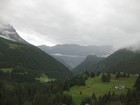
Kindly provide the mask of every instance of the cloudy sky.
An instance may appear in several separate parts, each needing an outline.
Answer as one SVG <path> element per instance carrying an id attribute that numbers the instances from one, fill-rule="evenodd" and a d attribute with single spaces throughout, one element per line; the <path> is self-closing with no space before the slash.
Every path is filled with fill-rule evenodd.
<path id="1" fill-rule="evenodd" d="M 140 39 L 140 0 L 0 0 L 0 22 L 8 23 L 14 26 L 14 27 L 21 36 L 21 37 L 35 45 L 45 44 L 50 45 L 70 43 L 84 45 L 112 45 L 116 48 L 127 46 L 133 44 L 139 43 Z"/>

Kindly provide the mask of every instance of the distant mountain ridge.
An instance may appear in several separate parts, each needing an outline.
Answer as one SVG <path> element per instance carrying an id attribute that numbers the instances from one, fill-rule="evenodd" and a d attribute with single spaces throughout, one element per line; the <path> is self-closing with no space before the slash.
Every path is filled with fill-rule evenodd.
<path id="1" fill-rule="evenodd" d="M 107 72 L 121 72 L 136 73 L 140 73 L 140 52 L 134 52 L 128 49 L 121 49 L 117 51 L 112 54 L 106 58 L 96 63 L 96 65 L 91 59 L 90 63 L 87 63 L 86 67 L 89 67 L 89 65 L 93 64 L 93 66 L 90 66 L 90 68 L 85 68 L 86 70 L 90 72 L 94 72 L 97 73 L 98 71 Z M 81 63 L 80 65 L 82 65 Z M 80 73 L 79 71 L 78 73 Z"/>
<path id="2" fill-rule="evenodd" d="M 51 46 L 52 47 L 44 45 L 39 46 L 37 47 L 44 49 L 42 50 L 46 50 L 48 53 L 52 53 L 55 54 L 56 52 L 60 54 L 69 55 L 85 56 L 89 55 L 94 54 L 97 56 L 105 56 L 111 53 L 112 49 L 112 47 L 110 46 L 94 46 L 92 45 L 88 46 L 84 46 L 73 44 L 59 44 L 61 45 Z"/>
<path id="3" fill-rule="evenodd" d="M 95 55 L 100 57 L 103 56 L 109 56 L 107 55 L 111 54 L 112 50 L 112 47 L 110 46 L 82 46 L 74 44 L 61 44 L 63 45 L 58 45 L 50 47 L 45 45 L 37 46 L 41 49 L 47 53 L 53 56 L 57 59 L 62 59 L 65 63 L 73 68 L 79 64 L 89 55 Z"/>
<path id="4" fill-rule="evenodd" d="M 13 41 L 26 44 L 30 44 L 28 42 L 21 38 L 13 27 L 14 26 L 12 26 L 8 24 L 9 25 L 5 24 L 0 24 L 0 37 Z"/>

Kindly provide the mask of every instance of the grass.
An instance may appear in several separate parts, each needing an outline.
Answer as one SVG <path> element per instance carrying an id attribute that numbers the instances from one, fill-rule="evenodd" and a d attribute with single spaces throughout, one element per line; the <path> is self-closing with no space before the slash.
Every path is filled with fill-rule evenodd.
<path id="1" fill-rule="evenodd" d="M 55 81 L 55 79 L 53 78 L 49 78 L 46 74 L 42 73 L 38 78 L 35 79 L 38 80 L 41 82 L 46 82 Z"/>
<path id="2" fill-rule="evenodd" d="M 67 91 L 63 92 L 66 94 L 68 94 L 72 95 L 74 101 L 76 105 L 79 105 L 83 98 L 87 97 L 92 96 L 93 92 L 95 93 L 97 97 L 101 96 L 109 92 L 109 91 L 111 92 L 115 92 L 117 94 L 126 93 L 128 89 L 129 87 L 129 89 L 133 89 L 134 84 L 137 77 L 133 75 L 129 75 L 131 76 L 129 78 L 125 78 L 115 79 L 115 75 L 111 75 L 111 81 L 108 83 L 103 83 L 101 80 L 101 76 L 96 77 L 98 76 L 94 77 L 96 78 L 91 78 L 89 77 L 87 81 L 86 79 L 86 86 L 75 86 L 71 88 L 69 92 Z M 126 87 L 125 89 L 119 90 L 115 89 L 114 86 L 117 85 L 122 85 Z M 79 93 L 82 92 L 82 94 Z"/>
<path id="3" fill-rule="evenodd" d="M 9 44 L 9 48 L 13 49 L 17 49 L 18 48 L 23 47 L 23 46 L 15 44 Z"/>
<path id="4" fill-rule="evenodd" d="M 2 71 L 6 73 L 11 73 L 13 69 L 11 68 L 1 68 L 0 71 Z"/>

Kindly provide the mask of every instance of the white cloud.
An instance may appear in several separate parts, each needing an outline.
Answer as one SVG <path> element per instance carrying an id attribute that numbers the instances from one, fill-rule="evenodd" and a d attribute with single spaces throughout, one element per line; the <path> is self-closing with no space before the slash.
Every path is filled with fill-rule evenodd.
<path id="1" fill-rule="evenodd" d="M 84 45 L 112 45 L 116 48 L 118 48 L 130 45 L 139 42 L 140 37 L 140 1 L 138 0 L 0 0 L 0 21 L 5 21 L 13 25 L 17 29 L 21 36 L 35 45 L 42 44 L 52 45 L 60 43 L 72 43 Z"/>

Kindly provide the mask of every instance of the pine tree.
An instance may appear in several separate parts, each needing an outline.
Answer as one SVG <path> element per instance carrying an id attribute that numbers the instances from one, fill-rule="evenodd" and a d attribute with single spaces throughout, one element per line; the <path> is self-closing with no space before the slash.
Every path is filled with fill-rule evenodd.
<path id="1" fill-rule="evenodd" d="M 95 73 L 93 72 L 92 71 L 90 75 L 93 79 L 95 77 Z"/>
<path id="2" fill-rule="evenodd" d="M 96 102 L 97 100 L 97 98 L 94 92 L 92 95 L 92 100 L 93 98 Z"/>
<path id="3" fill-rule="evenodd" d="M 85 73 L 89 78 L 89 72 L 87 71 L 85 71 Z"/>
<path id="4" fill-rule="evenodd" d="M 111 78 L 109 71 L 107 74 L 107 82 L 110 82 L 110 78 Z"/>
<path id="5" fill-rule="evenodd" d="M 116 75 L 116 79 L 120 78 L 121 76 L 120 72 L 119 71 Z"/>
<path id="6" fill-rule="evenodd" d="M 126 77 L 126 72 L 124 72 L 123 75 L 123 77 Z"/>
<path id="7" fill-rule="evenodd" d="M 101 78 L 103 82 L 106 82 L 106 77 L 104 73 L 102 74 L 102 78 Z"/>
<path id="8" fill-rule="evenodd" d="M 101 72 L 99 70 L 97 73 L 97 76 L 100 76 Z"/>
<path id="9" fill-rule="evenodd" d="M 127 75 L 127 78 L 131 77 L 130 76 L 129 72 Z"/>
<path id="10" fill-rule="evenodd" d="M 139 75 L 135 83 L 136 90 L 139 91 L 140 91 L 140 75 Z"/>
<path id="11" fill-rule="evenodd" d="M 103 78 L 101 78 L 103 82 L 110 82 L 110 73 L 104 74 L 103 72 L 102 77 Z"/>

